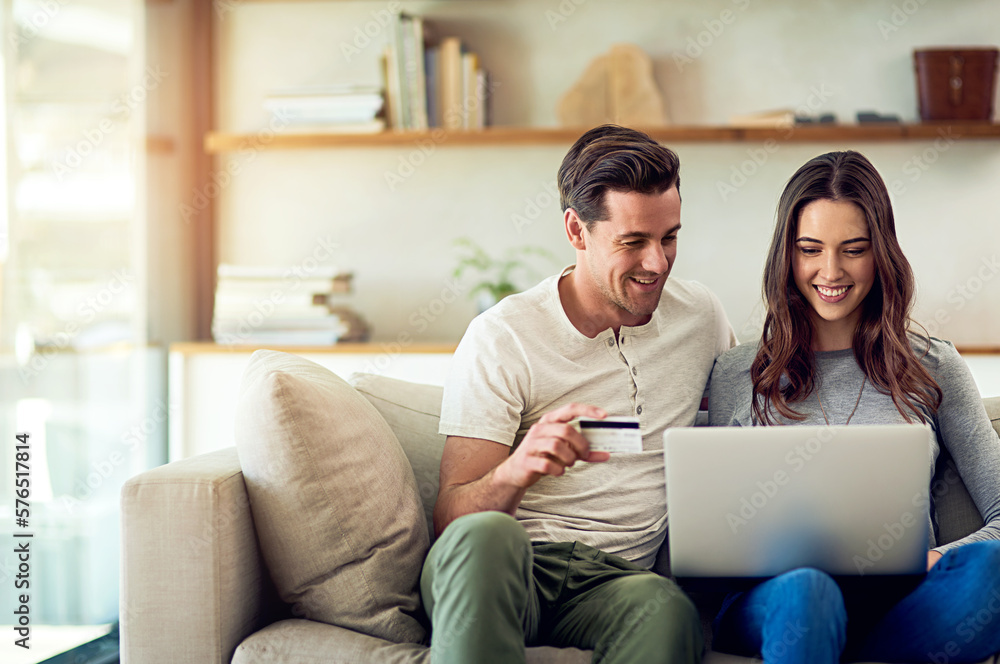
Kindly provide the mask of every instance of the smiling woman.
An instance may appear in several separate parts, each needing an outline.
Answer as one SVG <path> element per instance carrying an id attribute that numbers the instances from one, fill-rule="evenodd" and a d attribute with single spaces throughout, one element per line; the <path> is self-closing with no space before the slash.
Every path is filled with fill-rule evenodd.
<path id="1" fill-rule="evenodd" d="M 795 253 L 793 259 L 793 273 L 796 286 L 809 305 L 814 335 L 813 343 L 817 350 L 836 350 L 850 347 L 861 316 L 861 305 L 871 289 L 876 274 L 867 224 L 863 211 L 853 202 L 821 199 L 805 205 L 799 217 Z"/>
<path id="2" fill-rule="evenodd" d="M 716 621 L 714 648 L 741 654 L 764 653 L 766 661 L 804 661 L 833 664 L 844 654 L 866 661 L 923 661 L 933 653 L 951 652 L 950 639 L 965 626 L 969 617 L 987 611 L 1000 590 L 1000 444 L 968 368 L 951 343 L 927 335 L 909 320 L 914 284 L 910 265 L 899 246 L 886 185 L 871 163 L 856 151 L 821 154 L 797 170 L 782 193 L 764 277 L 767 316 L 759 345 L 741 345 L 718 358 L 711 379 L 709 418 L 711 425 L 890 424 L 916 421 L 929 427 L 929 478 L 940 460 L 953 459 L 983 520 L 982 527 L 962 539 L 942 545 L 928 517 L 927 574 L 905 588 L 893 589 L 871 582 L 844 584 L 824 571 L 803 568 L 789 571 L 727 598 Z M 1000 650 L 1000 630 L 968 636 L 960 661 L 981 661 Z M 803 623 L 806 636 L 792 644 L 780 641 L 782 625 Z"/>
<path id="3" fill-rule="evenodd" d="M 941 391 L 917 356 L 926 352 L 926 339 L 910 334 L 914 284 L 913 272 L 897 240 L 893 210 L 885 184 L 873 165 L 860 153 L 848 151 L 824 154 L 803 165 L 790 180 L 779 201 L 776 224 L 765 267 L 763 288 L 769 305 L 759 352 L 752 366 L 755 393 L 761 396 L 752 403 L 754 415 L 761 423 L 775 423 L 772 408 L 781 417 L 795 421 L 803 418 L 789 405 L 802 400 L 814 391 L 816 378 L 812 362 L 814 353 L 852 349 L 872 387 L 890 395 L 905 420 L 934 410 L 941 401 Z"/>

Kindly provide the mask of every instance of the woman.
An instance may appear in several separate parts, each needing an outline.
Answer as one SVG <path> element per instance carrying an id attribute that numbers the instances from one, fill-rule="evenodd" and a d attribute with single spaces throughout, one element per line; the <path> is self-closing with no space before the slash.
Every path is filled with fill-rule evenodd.
<path id="1" fill-rule="evenodd" d="M 799 568 L 727 598 L 716 620 L 715 648 L 746 654 L 763 653 L 765 662 L 837 662 L 845 647 L 865 660 L 892 662 L 978 662 L 1000 650 L 1000 441 L 991 426 L 971 375 L 952 344 L 916 333 L 909 318 L 914 286 L 912 271 L 897 242 L 891 206 L 885 184 L 871 163 L 857 151 L 827 153 L 808 162 L 793 175 L 780 198 L 776 225 L 765 268 L 764 285 L 767 313 L 760 343 L 736 347 L 718 359 L 711 379 L 710 420 L 712 425 L 849 424 L 928 423 L 934 431 L 933 459 L 944 451 L 952 457 L 985 523 L 979 531 L 942 547 L 931 541 L 927 575 L 915 588 L 891 589 L 869 579 L 842 589 L 825 572 Z"/>

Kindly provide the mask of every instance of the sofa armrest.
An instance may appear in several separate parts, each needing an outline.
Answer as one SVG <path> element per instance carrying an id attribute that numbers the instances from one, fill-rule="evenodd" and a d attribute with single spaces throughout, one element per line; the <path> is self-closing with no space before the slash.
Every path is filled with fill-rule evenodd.
<path id="1" fill-rule="evenodd" d="M 149 470 L 127 481 L 122 490 L 120 630 L 122 661 L 128 664 L 171 662 L 229 663 L 239 642 L 268 622 L 269 579 L 260 555 L 247 494 L 235 446 Z"/>

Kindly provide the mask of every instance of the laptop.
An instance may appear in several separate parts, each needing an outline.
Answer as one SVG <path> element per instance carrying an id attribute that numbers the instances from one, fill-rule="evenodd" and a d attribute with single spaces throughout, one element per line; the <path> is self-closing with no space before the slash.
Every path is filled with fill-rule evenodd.
<path id="1" fill-rule="evenodd" d="M 664 432 L 669 554 L 672 575 L 689 586 L 701 581 L 727 582 L 730 586 L 763 579 L 800 567 L 815 567 L 836 577 L 909 576 L 925 574 L 929 540 L 930 428 L 923 425 L 889 425 L 881 426 L 675 427 Z"/>

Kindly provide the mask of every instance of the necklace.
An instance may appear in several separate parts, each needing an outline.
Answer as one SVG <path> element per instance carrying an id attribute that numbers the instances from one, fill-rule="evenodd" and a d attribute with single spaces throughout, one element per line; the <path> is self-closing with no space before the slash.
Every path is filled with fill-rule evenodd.
<path id="1" fill-rule="evenodd" d="M 860 403 L 861 398 L 867 379 L 866 374 L 863 379 L 862 385 L 859 391 L 857 400 L 844 425 L 848 425 L 853 417 Z M 818 387 L 816 393 L 820 408 L 827 426 L 831 425 L 824 408 L 820 397 Z"/>

